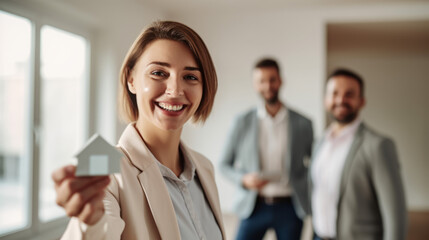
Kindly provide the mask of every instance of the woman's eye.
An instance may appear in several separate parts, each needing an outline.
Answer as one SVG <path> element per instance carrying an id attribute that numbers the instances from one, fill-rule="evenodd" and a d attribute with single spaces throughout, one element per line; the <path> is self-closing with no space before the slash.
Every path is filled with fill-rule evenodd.
<path id="1" fill-rule="evenodd" d="M 189 80 L 193 80 L 198 81 L 198 78 L 193 75 L 186 75 L 184 78 L 184 79 Z"/>
<path id="2" fill-rule="evenodd" d="M 162 71 L 161 71 L 153 71 L 152 70 L 151 75 L 159 77 L 164 77 L 168 75 L 164 72 Z"/>

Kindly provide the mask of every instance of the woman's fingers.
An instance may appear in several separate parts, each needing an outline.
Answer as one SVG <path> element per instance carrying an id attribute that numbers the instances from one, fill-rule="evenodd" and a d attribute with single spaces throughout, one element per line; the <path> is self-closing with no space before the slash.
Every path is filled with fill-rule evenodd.
<path id="1" fill-rule="evenodd" d="M 76 192 L 80 192 L 84 189 L 97 183 L 104 180 L 104 181 L 108 181 L 107 185 L 109 181 L 109 176 L 101 176 L 99 177 L 71 177 L 64 179 L 61 183 L 61 184 L 56 187 L 57 195 L 57 204 L 61 206 L 64 206 Z"/>
<path id="2" fill-rule="evenodd" d="M 92 225 L 99 221 L 99 219 L 104 215 L 104 208 L 103 201 L 105 188 L 110 184 L 110 176 L 84 177 L 75 177 L 76 166 L 69 165 L 56 170 L 52 174 L 52 178 L 55 184 L 55 188 L 57 195 L 56 201 L 58 205 L 64 208 L 68 216 L 74 216 L 78 218 L 83 222 L 87 224 Z"/>
<path id="3" fill-rule="evenodd" d="M 80 221 L 81 221 L 89 225 L 92 225 L 98 222 L 101 217 L 103 216 L 104 212 L 104 206 L 103 201 L 102 201 L 105 195 L 105 193 L 103 192 L 95 196 L 90 201 L 85 204 L 81 212 L 78 217 Z"/>
<path id="4" fill-rule="evenodd" d="M 104 194 L 104 190 L 110 182 L 110 178 L 107 176 L 102 177 L 98 177 L 90 180 L 86 179 L 81 180 L 87 183 L 84 188 L 82 188 L 77 191 L 71 192 L 71 196 L 65 202 L 60 202 L 64 208 L 68 216 L 78 216 L 83 209 L 84 205 L 96 196 L 102 193 Z"/>
<path id="5" fill-rule="evenodd" d="M 76 167 L 72 165 L 68 165 L 63 167 L 62 167 L 54 171 L 51 176 L 55 184 L 55 187 L 58 187 L 61 183 L 64 180 L 71 177 L 75 177 L 74 176 L 76 169 Z"/>

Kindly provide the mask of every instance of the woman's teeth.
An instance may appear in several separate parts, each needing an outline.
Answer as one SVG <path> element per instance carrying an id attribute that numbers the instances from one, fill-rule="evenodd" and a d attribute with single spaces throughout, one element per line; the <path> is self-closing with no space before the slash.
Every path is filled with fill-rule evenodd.
<path id="1" fill-rule="evenodd" d="M 179 111 L 183 109 L 184 105 L 172 105 L 164 103 L 158 103 L 158 106 L 163 109 L 169 111 Z"/>

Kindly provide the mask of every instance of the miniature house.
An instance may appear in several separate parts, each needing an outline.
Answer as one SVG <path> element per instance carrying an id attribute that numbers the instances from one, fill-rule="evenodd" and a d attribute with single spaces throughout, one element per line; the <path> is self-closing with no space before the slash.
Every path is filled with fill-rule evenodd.
<path id="1" fill-rule="evenodd" d="M 75 156 L 78 161 L 76 172 L 76 176 L 89 176 L 108 175 L 112 173 L 116 173 L 120 172 L 120 160 L 124 155 L 115 147 L 111 145 L 103 138 L 99 134 L 94 134 L 88 141 L 85 147 Z"/>

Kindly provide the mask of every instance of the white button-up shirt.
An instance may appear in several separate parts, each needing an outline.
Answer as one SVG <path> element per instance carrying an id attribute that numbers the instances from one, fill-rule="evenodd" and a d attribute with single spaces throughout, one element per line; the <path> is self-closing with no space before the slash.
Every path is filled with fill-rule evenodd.
<path id="1" fill-rule="evenodd" d="M 262 172 L 269 175 L 275 176 L 279 176 L 277 180 L 271 181 L 261 189 L 260 194 L 268 197 L 287 196 L 291 195 L 292 190 L 288 183 L 289 179 L 284 161 L 287 148 L 287 136 L 288 116 L 287 111 L 285 106 L 281 106 L 277 114 L 273 117 L 267 112 L 265 106 L 258 108 L 259 130 L 259 148 Z"/>
<path id="2" fill-rule="evenodd" d="M 174 207 L 179 228 L 181 237 L 181 239 L 188 240 L 194 239 L 205 240 L 215 240 L 222 239 L 222 234 L 210 206 L 205 195 L 198 177 L 194 163 L 184 154 L 184 169 L 178 178 L 169 168 L 156 161 L 163 176 Z"/>
<path id="3" fill-rule="evenodd" d="M 340 133 L 334 136 L 332 126 L 327 130 L 322 143 L 313 161 L 313 165 L 311 169 L 311 176 L 313 185 L 312 196 L 312 208 L 314 229 L 317 235 L 321 237 L 332 238 L 336 238 L 336 231 L 337 209 L 339 197 L 340 183 L 346 158 L 352 144 L 356 132 L 361 122 L 361 119 L 357 119 L 349 125 L 343 128 Z"/>

